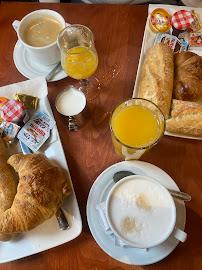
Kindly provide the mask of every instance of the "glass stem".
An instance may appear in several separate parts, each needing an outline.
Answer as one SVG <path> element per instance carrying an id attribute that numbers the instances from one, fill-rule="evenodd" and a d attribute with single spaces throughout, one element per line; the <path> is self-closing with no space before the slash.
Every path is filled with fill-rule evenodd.
<path id="1" fill-rule="evenodd" d="M 83 87 L 87 87 L 89 83 L 89 82 L 88 78 L 84 79 L 81 79 L 80 81 L 80 85 Z"/>

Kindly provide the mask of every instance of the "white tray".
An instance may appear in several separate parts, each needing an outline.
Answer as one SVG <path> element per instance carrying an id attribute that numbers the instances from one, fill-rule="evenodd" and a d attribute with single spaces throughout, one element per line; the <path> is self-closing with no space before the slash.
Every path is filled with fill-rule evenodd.
<path id="1" fill-rule="evenodd" d="M 34 229 L 28 232 L 20 234 L 11 241 L 7 242 L 0 242 L 0 263 L 8 262 L 34 254 L 54 247 L 70 241 L 80 235 L 82 228 L 82 222 L 75 194 L 73 189 L 73 193 L 67 198 L 65 200 L 62 207 L 67 217 L 70 224 L 70 228 L 64 231 L 60 231 L 55 215 L 53 217 Z M 53 117 L 50 105 L 47 96 L 47 85 L 44 78 L 38 78 L 36 79 L 30 80 L 20 83 L 0 88 L 0 96 L 4 96 L 10 98 L 12 98 L 12 93 L 18 92 L 20 91 L 32 94 L 34 91 L 36 96 L 39 93 L 40 99 L 38 112 L 40 110 Z M 44 152 L 46 156 L 55 161 L 62 167 L 73 188 L 73 187 L 68 167 L 58 132 L 57 127 L 55 126 L 50 139 L 46 142 L 39 152 Z M 18 143 L 9 146 L 9 150 L 10 154 L 22 152 Z M 8 96 L 5 96 L 7 92 Z"/>
<path id="2" fill-rule="evenodd" d="M 156 34 L 152 32 L 149 26 L 149 19 L 150 15 L 154 9 L 158 8 L 162 8 L 166 10 L 171 16 L 177 11 L 182 9 L 189 10 L 189 11 L 194 9 L 199 17 L 200 21 L 202 21 L 202 8 L 195 8 L 182 6 L 168 5 L 157 5 L 151 4 L 150 6 L 149 4 L 148 16 L 145 28 L 144 34 L 141 51 L 138 67 L 135 84 L 134 86 L 133 97 L 137 97 L 138 95 L 138 91 L 140 83 L 142 71 L 143 64 L 147 53 L 154 43 L 155 38 Z M 194 137 L 171 133 L 166 131 L 165 134 L 166 135 L 184 138 L 194 139 L 198 140 L 202 140 L 202 137 Z M 192 49 L 189 48 L 189 51 L 191 51 L 201 56 L 202 56 L 202 50 Z"/>

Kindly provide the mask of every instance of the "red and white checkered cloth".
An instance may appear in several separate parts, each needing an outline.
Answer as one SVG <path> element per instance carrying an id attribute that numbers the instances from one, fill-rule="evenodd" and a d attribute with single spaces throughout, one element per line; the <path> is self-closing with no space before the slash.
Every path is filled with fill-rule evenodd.
<path id="1" fill-rule="evenodd" d="M 5 121 L 10 122 L 16 123 L 22 121 L 25 116 L 26 112 L 24 108 L 24 107 L 20 101 L 16 100 L 9 100 L 8 102 L 4 103 L 1 109 L 1 116 Z"/>
<path id="2" fill-rule="evenodd" d="M 191 24 L 194 20 L 194 17 L 192 13 L 186 10 L 180 10 L 176 12 L 175 12 L 173 16 L 172 17 L 172 25 L 177 29 L 181 30 L 185 30 L 189 28 Z"/>

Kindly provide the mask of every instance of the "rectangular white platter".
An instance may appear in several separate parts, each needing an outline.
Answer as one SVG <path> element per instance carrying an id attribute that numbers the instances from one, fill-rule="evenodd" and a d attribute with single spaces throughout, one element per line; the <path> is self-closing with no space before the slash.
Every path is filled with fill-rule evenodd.
<path id="1" fill-rule="evenodd" d="M 150 15 L 154 9 L 158 8 L 162 8 L 166 10 L 171 16 L 177 11 L 182 9 L 189 10 L 189 11 L 194 9 L 196 12 L 201 22 L 202 22 L 202 8 L 197 8 L 181 6 L 169 5 L 156 5 L 152 4 L 150 5 L 149 5 L 147 22 L 146 23 L 143 39 L 140 57 L 138 67 L 136 78 L 135 85 L 134 84 L 133 98 L 138 96 L 138 91 L 141 78 L 142 69 L 145 58 L 148 51 L 152 46 L 154 43 L 156 37 L 156 33 L 152 32 L 149 26 L 149 21 Z M 198 137 L 184 136 L 185 135 L 171 133 L 166 131 L 165 135 L 173 136 L 183 138 L 202 140 L 202 137 Z M 189 51 L 191 51 L 201 56 L 202 56 L 202 50 L 193 49 L 193 46 L 191 50 L 189 47 Z"/>
<path id="2" fill-rule="evenodd" d="M 79 236 L 82 230 L 82 223 L 77 201 L 73 187 L 68 167 L 56 125 L 52 131 L 51 137 L 45 143 L 38 152 L 43 152 L 46 156 L 60 165 L 73 189 L 73 193 L 69 197 L 65 199 L 62 208 L 70 224 L 70 228 L 63 231 L 60 230 L 55 216 L 45 222 L 34 229 L 28 232 L 20 234 L 12 240 L 8 242 L 0 242 L 0 263 L 4 263 L 28 256 L 60 245 L 70 241 Z M 53 117 L 52 111 L 47 96 L 47 84 L 44 77 L 26 81 L 16 84 L 6 86 L 0 88 L 0 95 L 9 98 L 14 98 L 14 93 L 24 93 L 40 97 L 37 112 L 34 113 L 29 110 L 30 119 L 40 111 L 42 111 L 48 115 Z M 9 154 L 13 154 L 22 152 L 18 142 L 17 142 L 12 145 L 9 145 Z"/>

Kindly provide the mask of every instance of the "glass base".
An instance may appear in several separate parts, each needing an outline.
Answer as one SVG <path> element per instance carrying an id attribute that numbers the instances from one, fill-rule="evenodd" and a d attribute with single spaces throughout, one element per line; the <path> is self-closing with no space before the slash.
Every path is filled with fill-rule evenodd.
<path id="1" fill-rule="evenodd" d="M 99 81 L 96 77 L 92 76 L 91 77 L 79 81 L 79 90 L 83 92 L 85 95 L 87 101 L 89 101 L 93 100 L 99 96 L 100 94 L 101 86 Z M 76 88 L 78 89 L 78 82 Z"/>

